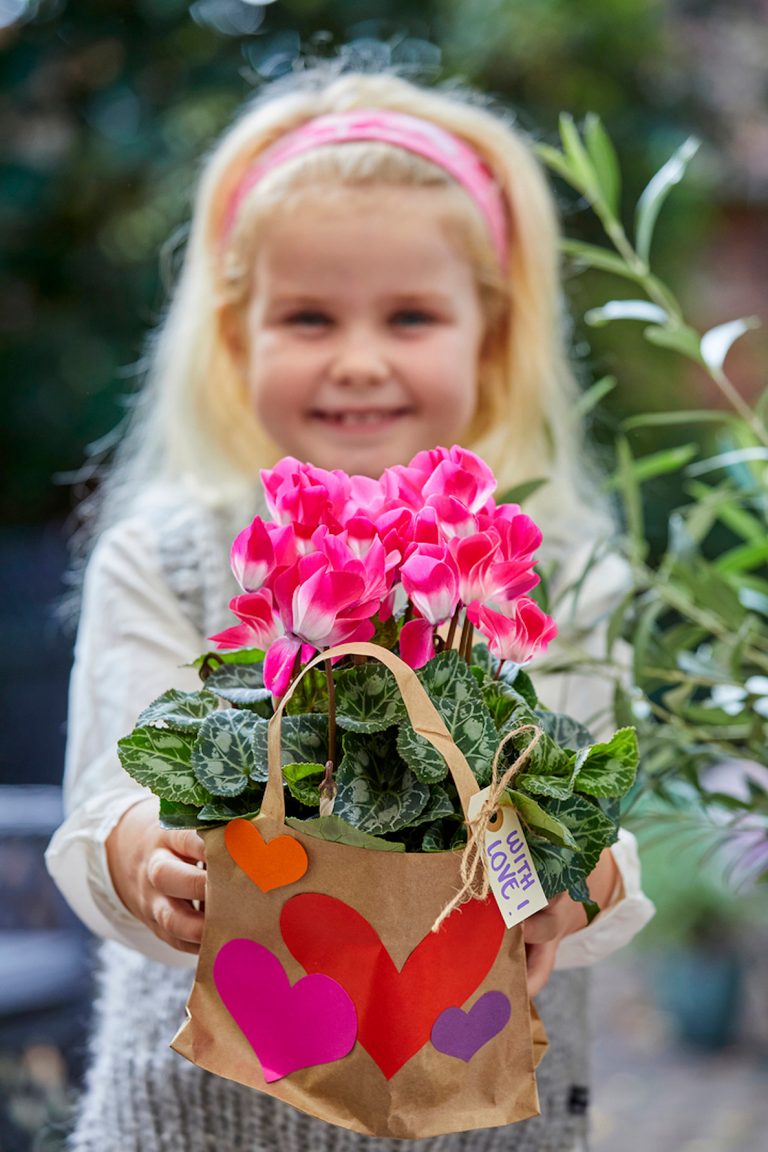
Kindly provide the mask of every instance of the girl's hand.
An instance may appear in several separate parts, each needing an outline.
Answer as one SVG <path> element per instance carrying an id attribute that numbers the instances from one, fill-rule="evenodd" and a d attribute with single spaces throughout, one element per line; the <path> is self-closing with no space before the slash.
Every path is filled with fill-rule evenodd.
<path id="1" fill-rule="evenodd" d="M 195 909 L 191 901 L 205 902 L 206 873 L 196 865 L 205 860 L 203 841 L 194 830 L 165 830 L 159 824 L 157 799 L 149 798 L 129 808 L 109 836 L 106 845 L 108 864 L 117 895 L 131 913 L 149 927 L 157 937 L 177 950 L 198 954 L 203 931 L 204 911 Z"/>
<path id="2" fill-rule="evenodd" d="M 523 924 L 523 934 L 526 950 L 528 992 L 531 997 L 536 996 L 546 984 L 554 967 L 559 942 L 566 936 L 586 926 L 586 915 L 582 905 L 572 900 L 567 893 L 563 892 L 553 899 L 546 908 L 528 918 Z M 595 869 L 588 879 L 588 888 L 592 897 L 602 909 L 608 904 L 618 879 L 618 870 L 609 848 L 604 850 Z"/>

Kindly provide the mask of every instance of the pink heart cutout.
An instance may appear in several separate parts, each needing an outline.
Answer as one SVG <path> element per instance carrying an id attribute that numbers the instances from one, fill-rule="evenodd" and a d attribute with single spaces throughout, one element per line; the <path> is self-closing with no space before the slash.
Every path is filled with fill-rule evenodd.
<path id="1" fill-rule="evenodd" d="M 213 968 L 214 981 L 223 1003 L 258 1057 L 265 1081 L 270 1083 L 302 1068 L 333 1062 L 346 1056 L 356 1044 L 357 1020 L 353 1002 L 338 982 L 322 974 L 307 975 L 291 985 L 280 961 L 269 949 L 249 939 L 234 939 L 225 944 L 216 955 Z"/>

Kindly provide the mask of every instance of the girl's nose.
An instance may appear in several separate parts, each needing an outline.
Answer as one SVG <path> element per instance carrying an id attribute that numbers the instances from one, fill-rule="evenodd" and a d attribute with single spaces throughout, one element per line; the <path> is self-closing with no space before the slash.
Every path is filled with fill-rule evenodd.
<path id="1" fill-rule="evenodd" d="M 388 364 L 373 340 L 360 340 L 339 349 L 331 365 L 330 374 L 334 382 L 348 386 L 360 386 L 364 387 L 384 383 L 390 375 Z"/>

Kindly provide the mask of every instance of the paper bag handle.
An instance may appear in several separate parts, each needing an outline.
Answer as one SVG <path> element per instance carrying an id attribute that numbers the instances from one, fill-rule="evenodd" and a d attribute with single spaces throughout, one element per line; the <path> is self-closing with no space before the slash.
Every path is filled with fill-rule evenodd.
<path id="1" fill-rule="evenodd" d="M 260 813 L 282 824 L 285 818 L 285 803 L 282 779 L 281 746 L 281 722 L 284 709 L 304 674 L 317 665 L 333 658 L 349 655 L 362 655 L 371 657 L 384 664 L 393 674 L 401 694 L 409 718 L 416 732 L 430 742 L 444 758 L 457 789 L 465 819 L 467 819 L 470 798 L 479 791 L 479 785 L 463 754 L 454 742 L 444 722 L 415 673 L 403 660 L 387 649 L 371 643 L 361 642 L 339 644 L 319 654 L 306 664 L 282 698 L 268 726 L 268 778 Z"/>

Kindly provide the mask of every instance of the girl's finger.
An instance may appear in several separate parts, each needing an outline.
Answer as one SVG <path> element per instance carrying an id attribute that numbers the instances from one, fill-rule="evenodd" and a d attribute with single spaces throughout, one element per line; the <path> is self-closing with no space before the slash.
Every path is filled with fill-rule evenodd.
<path id="1" fill-rule="evenodd" d="M 165 830 L 164 843 L 175 854 L 191 861 L 205 861 L 205 849 L 204 842 L 194 829 L 183 829 L 181 830 Z"/>
<path id="2" fill-rule="evenodd" d="M 193 910 L 186 901 L 160 897 L 156 902 L 153 909 L 154 918 L 161 937 L 173 947 L 183 951 L 197 952 L 202 938 L 204 922 L 204 914 Z"/>
<path id="3" fill-rule="evenodd" d="M 561 932 L 561 920 L 559 909 L 550 907 L 542 910 L 525 920 L 523 926 L 523 936 L 526 944 L 541 944 L 554 940 Z"/>
<path id="4" fill-rule="evenodd" d="M 188 901 L 204 901 L 206 892 L 206 871 L 180 858 L 167 849 L 159 848 L 152 853 L 147 863 L 147 877 L 152 887 L 162 896 Z"/>
<path id="5" fill-rule="evenodd" d="M 526 944 L 527 983 L 529 996 L 533 997 L 539 993 L 546 984 L 553 969 L 557 950 L 557 941 L 551 941 L 544 943 Z"/>

